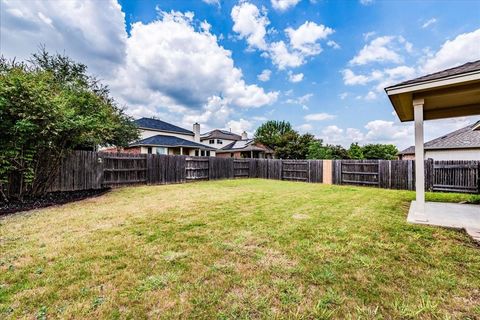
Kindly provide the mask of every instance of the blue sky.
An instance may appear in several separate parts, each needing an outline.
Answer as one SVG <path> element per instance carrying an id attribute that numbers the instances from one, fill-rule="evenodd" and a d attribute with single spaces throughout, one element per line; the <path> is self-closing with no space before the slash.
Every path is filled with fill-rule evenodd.
<path id="1" fill-rule="evenodd" d="M 1 0 L 0 49 L 5 56 L 24 59 L 42 43 L 51 51 L 64 52 L 89 66 L 89 70 L 110 86 L 114 97 L 135 117 L 154 116 L 190 128 L 195 121 L 200 122 L 204 130 L 217 127 L 252 133 L 266 119 L 289 120 L 299 131 L 312 133 L 330 143 L 348 145 L 355 140 L 361 143 L 393 143 L 402 148 L 413 143 L 413 125 L 399 123 L 383 90 L 385 86 L 424 74 L 434 72 L 480 58 L 480 1 L 329 1 L 323 0 L 175 1 L 143 0 L 61 1 L 23 1 Z M 426 139 L 431 138 L 469 124 L 475 117 L 431 122 L 426 128 Z"/>

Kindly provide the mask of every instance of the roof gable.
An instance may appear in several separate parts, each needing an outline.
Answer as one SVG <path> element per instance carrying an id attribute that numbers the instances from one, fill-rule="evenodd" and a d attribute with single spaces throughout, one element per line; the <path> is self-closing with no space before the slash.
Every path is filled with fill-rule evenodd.
<path id="1" fill-rule="evenodd" d="M 143 117 L 145 118 L 135 119 L 134 122 L 139 128 L 170 132 L 185 134 L 189 135 L 193 135 L 195 134 L 191 131 L 177 126 L 158 119 L 148 118 Z"/>
<path id="2" fill-rule="evenodd" d="M 213 130 L 208 132 L 201 135 L 201 140 L 214 139 L 238 140 L 242 140 L 240 135 L 225 130 L 215 129 Z"/>

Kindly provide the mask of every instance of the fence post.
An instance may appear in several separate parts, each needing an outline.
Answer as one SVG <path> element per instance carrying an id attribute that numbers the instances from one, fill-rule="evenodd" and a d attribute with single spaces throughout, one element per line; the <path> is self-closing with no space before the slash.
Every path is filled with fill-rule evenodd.
<path id="1" fill-rule="evenodd" d="M 322 183 L 327 184 L 332 184 L 333 180 L 333 171 L 332 160 L 321 160 L 322 162 Z"/>
<path id="2" fill-rule="evenodd" d="M 426 164 L 425 169 L 426 167 L 425 174 L 425 186 L 427 191 L 433 191 L 434 175 L 435 175 L 434 168 L 434 160 L 430 158 L 426 160 Z"/>
<path id="3" fill-rule="evenodd" d="M 414 190 L 414 186 L 413 183 L 415 179 L 413 172 L 413 165 L 415 160 L 407 160 L 408 162 L 408 169 L 407 167 L 408 174 L 407 189 L 410 190 Z"/>
<path id="4" fill-rule="evenodd" d="M 476 173 L 477 183 L 477 187 L 476 194 L 480 194 L 480 161 L 478 161 L 477 164 Z"/>

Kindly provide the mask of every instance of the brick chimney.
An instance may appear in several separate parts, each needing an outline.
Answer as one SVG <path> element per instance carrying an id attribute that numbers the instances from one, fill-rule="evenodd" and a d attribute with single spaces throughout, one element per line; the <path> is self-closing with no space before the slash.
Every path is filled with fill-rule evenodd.
<path id="1" fill-rule="evenodd" d="M 242 138 L 242 140 L 247 140 L 248 139 L 248 135 L 246 131 L 244 131 L 241 136 Z"/>
<path id="2" fill-rule="evenodd" d="M 195 123 L 193 126 L 194 140 L 196 142 L 200 142 L 200 125 L 199 123 Z"/>

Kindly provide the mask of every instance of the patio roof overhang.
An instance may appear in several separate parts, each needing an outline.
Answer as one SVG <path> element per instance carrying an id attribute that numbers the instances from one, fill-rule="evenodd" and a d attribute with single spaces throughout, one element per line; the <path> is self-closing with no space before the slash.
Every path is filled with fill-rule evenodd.
<path id="1" fill-rule="evenodd" d="M 421 223 L 427 223 L 433 219 L 438 210 L 425 205 L 424 156 L 424 121 L 429 120 L 476 115 L 480 115 L 480 60 L 452 68 L 384 88 L 397 114 L 402 122 L 413 120 L 415 129 L 415 167 L 416 201 L 412 203 L 409 215 L 409 220 Z M 448 206 L 442 206 L 443 210 L 449 211 Z"/>
<path id="2" fill-rule="evenodd" d="M 401 122 L 414 121 L 414 115 L 413 100 L 423 100 L 423 116 L 424 120 L 429 120 L 456 117 L 476 115 L 480 114 L 480 69 L 476 71 L 433 80 L 429 80 L 411 83 L 406 83 L 388 87 L 385 90 Z"/>

